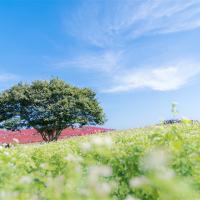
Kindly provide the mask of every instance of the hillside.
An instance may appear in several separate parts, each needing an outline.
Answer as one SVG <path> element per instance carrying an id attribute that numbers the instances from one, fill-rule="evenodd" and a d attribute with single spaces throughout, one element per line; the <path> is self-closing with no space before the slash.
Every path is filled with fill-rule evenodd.
<path id="1" fill-rule="evenodd" d="M 0 149 L 0 199 L 24 200 L 28 199 L 35 200 L 77 200 L 120 199 L 133 200 L 137 199 L 144 200 L 196 200 L 200 198 L 200 126 L 186 123 L 180 125 L 164 126 L 157 126 L 138 129 L 132 129 L 124 131 L 116 131 L 80 137 L 76 137 L 47 144 L 18 145 L 11 149 L 3 148 Z"/>

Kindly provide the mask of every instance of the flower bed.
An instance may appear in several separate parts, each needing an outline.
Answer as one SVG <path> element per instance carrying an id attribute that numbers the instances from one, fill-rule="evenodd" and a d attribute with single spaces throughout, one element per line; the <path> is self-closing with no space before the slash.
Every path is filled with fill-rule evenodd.
<path id="1" fill-rule="evenodd" d="M 12 143 L 16 138 L 20 143 L 24 144 L 27 143 L 42 142 L 43 140 L 40 134 L 34 129 L 26 129 L 28 130 L 23 130 L 14 132 L 10 131 L 0 130 L 0 143 Z M 80 136 L 102 132 L 106 132 L 112 130 L 110 129 L 101 128 L 97 127 L 82 127 L 84 128 L 68 129 L 63 130 L 59 138 L 60 139 L 73 136 Z"/>

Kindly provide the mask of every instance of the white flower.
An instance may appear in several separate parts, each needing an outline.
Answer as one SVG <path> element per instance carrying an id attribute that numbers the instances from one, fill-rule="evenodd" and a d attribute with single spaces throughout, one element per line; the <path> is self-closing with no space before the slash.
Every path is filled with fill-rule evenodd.
<path id="1" fill-rule="evenodd" d="M 92 143 L 95 145 L 100 146 L 104 145 L 104 143 L 103 138 L 99 136 L 94 136 L 96 137 L 92 138 Z"/>
<path id="2" fill-rule="evenodd" d="M 99 195 L 104 196 L 110 193 L 111 193 L 112 189 L 109 183 L 101 183 L 103 184 L 99 184 L 95 185 L 98 187 L 96 187 L 96 191 Z"/>
<path id="3" fill-rule="evenodd" d="M 40 164 L 40 167 L 44 169 L 47 169 L 48 168 L 48 164 L 47 163 L 44 163 Z"/>
<path id="4" fill-rule="evenodd" d="M 142 176 L 140 177 L 138 177 L 131 179 L 129 183 L 131 187 L 136 187 L 134 188 L 140 187 L 149 183 L 149 181 L 146 177 Z"/>
<path id="5" fill-rule="evenodd" d="M 75 171 L 78 173 L 82 172 L 81 171 L 81 169 L 80 165 L 78 165 L 75 167 Z"/>
<path id="6" fill-rule="evenodd" d="M 32 178 L 28 176 L 23 176 L 22 178 L 21 176 L 20 183 L 26 184 L 30 184 L 32 182 Z"/>
<path id="7" fill-rule="evenodd" d="M 79 155 L 68 154 L 64 159 L 68 161 L 75 162 L 81 162 L 83 160 L 82 157 L 78 156 Z"/>
<path id="8" fill-rule="evenodd" d="M 172 179 L 175 175 L 175 173 L 171 170 L 167 170 L 167 169 L 163 172 L 158 174 L 158 177 L 161 179 L 168 180 Z"/>
<path id="9" fill-rule="evenodd" d="M 127 200 L 139 200 L 134 197 L 130 195 L 129 195 L 124 199 Z"/>
<path id="10" fill-rule="evenodd" d="M 85 196 L 89 196 L 90 195 L 90 191 L 88 189 L 82 188 L 80 190 L 79 188 L 79 193 Z"/>
<path id="11" fill-rule="evenodd" d="M 112 144 L 112 138 L 110 137 L 106 137 L 94 136 L 96 137 L 92 138 L 92 143 L 97 146 L 106 146 L 110 147 Z"/>
<path id="12" fill-rule="evenodd" d="M 112 138 L 110 137 L 105 137 L 104 140 L 104 144 L 108 146 L 111 146 L 113 142 L 112 143 Z"/>
<path id="13" fill-rule="evenodd" d="M 5 150 L 4 155 L 9 156 L 10 154 L 10 153 L 6 151 Z"/>
<path id="14" fill-rule="evenodd" d="M 104 165 L 100 165 L 102 166 L 91 166 L 90 169 L 90 174 L 94 175 L 105 176 L 111 176 L 112 174 L 112 168 L 108 166 Z"/>
<path id="15" fill-rule="evenodd" d="M 10 166 L 8 167 L 14 168 L 16 166 L 14 165 L 16 164 L 12 163 L 7 164 Z"/>
<path id="16" fill-rule="evenodd" d="M 33 195 L 30 200 L 39 200 L 39 196 L 35 195 Z"/>
<path id="17" fill-rule="evenodd" d="M 91 166 L 89 169 L 89 182 L 92 184 L 98 182 L 99 177 L 102 176 L 107 177 L 112 175 L 112 169 L 111 167 L 102 165 L 103 166 Z"/>
<path id="18" fill-rule="evenodd" d="M 19 199 L 17 198 L 19 194 L 18 192 L 11 192 L 1 191 L 0 194 L 0 199 Z"/>
<path id="19" fill-rule="evenodd" d="M 146 170 L 150 170 L 163 171 L 163 168 L 164 170 L 167 163 L 168 157 L 168 156 L 165 151 L 158 149 L 157 150 L 153 150 L 146 158 L 144 161 L 145 161 L 143 167 Z"/>
<path id="20" fill-rule="evenodd" d="M 81 149 L 86 152 L 90 151 L 92 146 L 91 145 L 90 143 L 86 142 L 81 144 Z"/>

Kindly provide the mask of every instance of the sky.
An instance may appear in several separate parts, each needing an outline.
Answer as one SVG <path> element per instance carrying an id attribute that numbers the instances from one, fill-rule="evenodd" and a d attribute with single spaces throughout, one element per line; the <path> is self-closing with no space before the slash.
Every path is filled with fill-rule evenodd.
<path id="1" fill-rule="evenodd" d="M 96 91 L 98 99 L 106 114 L 107 120 L 104 126 L 108 128 L 121 129 L 145 126 L 157 123 L 163 120 L 172 118 L 171 107 L 172 102 L 177 102 L 177 108 L 180 114 L 176 117 L 186 117 L 192 119 L 200 119 L 200 111 L 199 107 L 200 97 L 200 0 L 28 0 L 0 0 L 0 87 L 1 91 L 19 82 L 30 82 L 34 80 L 47 80 L 53 77 L 58 77 L 78 87 L 89 87 Z"/>

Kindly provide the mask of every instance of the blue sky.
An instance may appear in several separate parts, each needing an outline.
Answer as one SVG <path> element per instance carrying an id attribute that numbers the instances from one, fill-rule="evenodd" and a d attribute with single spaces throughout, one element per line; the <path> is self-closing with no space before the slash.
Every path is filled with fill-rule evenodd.
<path id="1" fill-rule="evenodd" d="M 57 76 L 72 84 L 82 87 L 91 87 L 96 91 L 99 100 L 104 109 L 108 119 L 105 125 L 107 127 L 120 129 L 147 125 L 158 122 L 161 120 L 171 118 L 170 106 L 173 101 L 178 102 L 178 108 L 181 116 L 200 120 L 199 104 L 200 97 L 200 0 L 71 0 L 0 0 L 0 91 L 20 81 L 29 82 L 36 79 L 48 79 Z"/>

